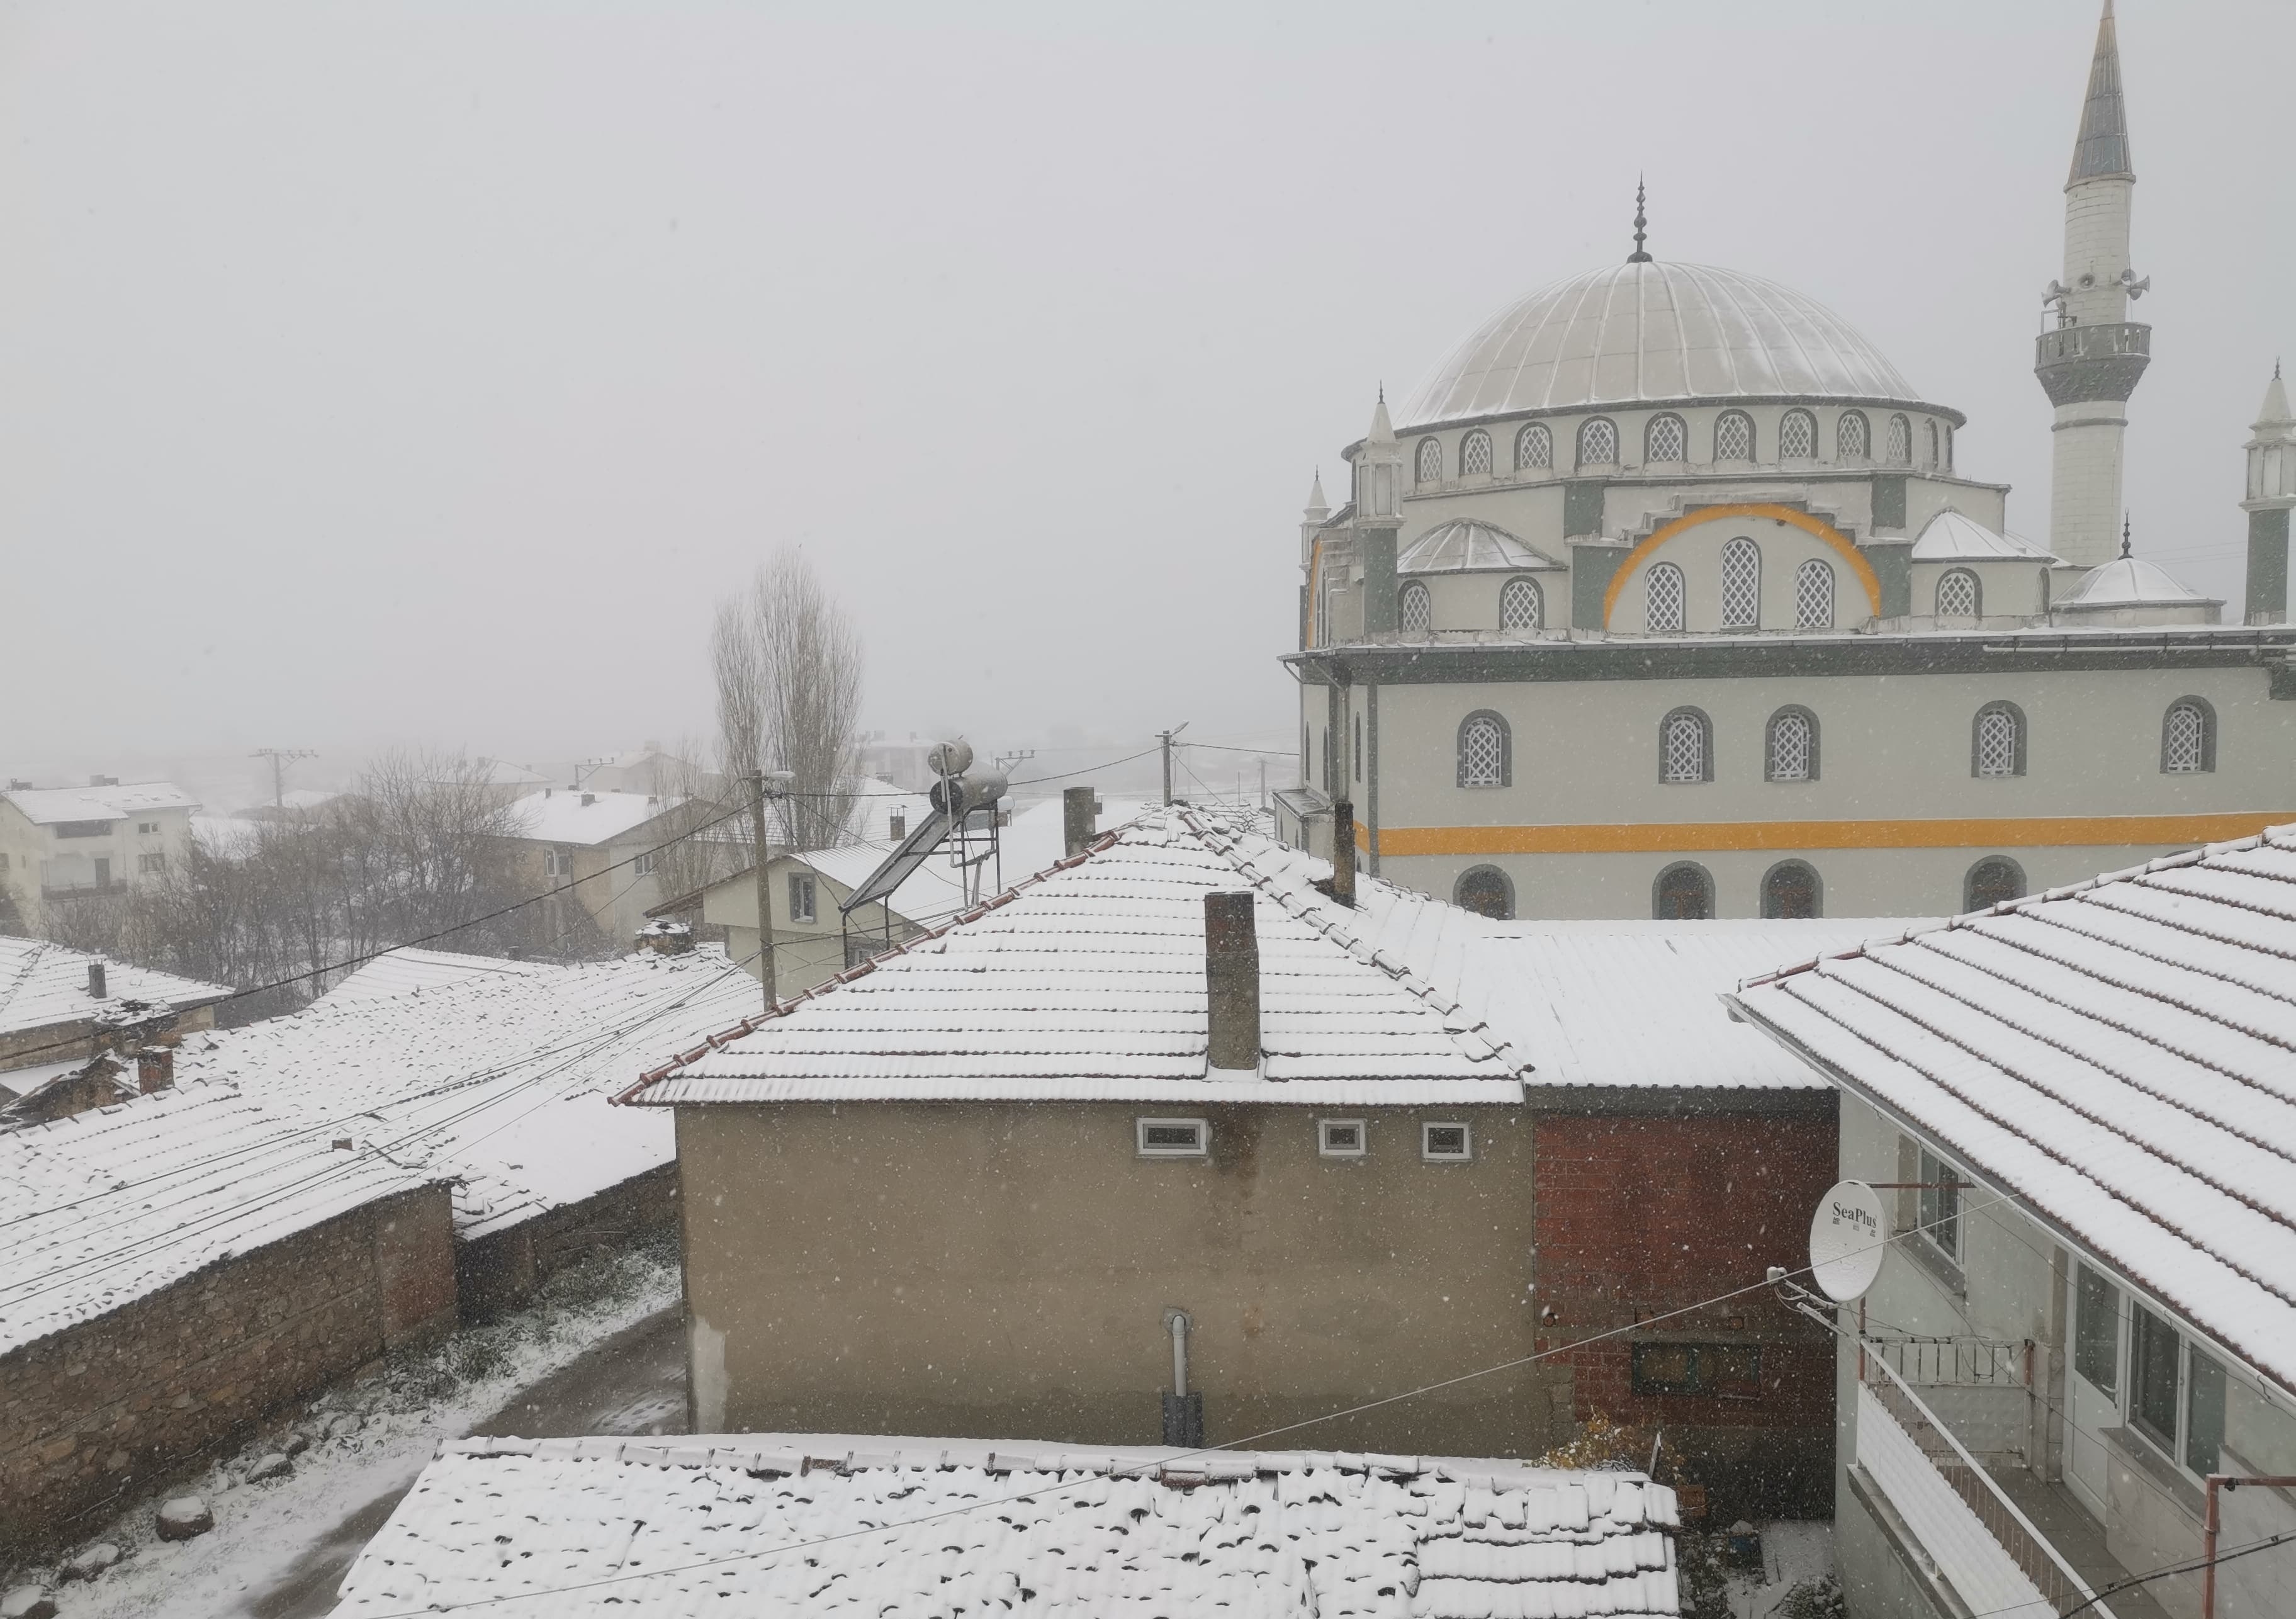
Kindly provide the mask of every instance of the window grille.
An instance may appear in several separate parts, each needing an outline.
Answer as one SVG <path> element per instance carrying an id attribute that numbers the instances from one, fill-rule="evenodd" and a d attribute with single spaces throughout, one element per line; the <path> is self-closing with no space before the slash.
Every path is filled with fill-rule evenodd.
<path id="1" fill-rule="evenodd" d="M 1543 596 L 1538 582 L 1531 579 L 1519 578 L 1509 580 L 1503 588 L 1500 599 L 1500 628 L 1504 630 L 1538 629 L 1543 626 Z"/>
<path id="2" fill-rule="evenodd" d="M 1889 465 L 1904 466 L 1910 464 L 1912 455 L 1911 424 L 1907 417 L 1901 414 L 1891 415 L 1889 424 L 1886 459 Z"/>
<path id="3" fill-rule="evenodd" d="M 2019 774 L 2019 724 L 2015 714 L 2002 707 L 1985 710 L 1977 721 L 1975 774 L 1981 777 L 2005 777 Z"/>
<path id="4" fill-rule="evenodd" d="M 1977 577 L 1967 569 L 1953 569 L 1946 572 L 1939 580 L 1936 596 L 1936 615 L 1940 618 L 1956 617 L 1973 618 L 1979 615 L 1980 595 Z"/>
<path id="5" fill-rule="evenodd" d="M 1366 1152 L 1366 1122 L 1356 1120 L 1318 1120 L 1318 1155 L 1326 1157 L 1363 1157 Z"/>
<path id="6" fill-rule="evenodd" d="M 1461 475 L 1488 474 L 1492 470 L 1492 447 L 1488 434 L 1480 430 L 1468 433 L 1462 443 L 1460 456 Z"/>
<path id="7" fill-rule="evenodd" d="M 2162 769 L 2169 773 L 2197 773 L 2206 768 L 2207 717 L 2196 704 L 2182 702 L 2169 708 L 2166 719 Z"/>
<path id="8" fill-rule="evenodd" d="M 1817 874 L 1808 864 L 1797 860 L 1780 863 L 1765 875 L 1762 886 L 1762 915 L 1767 919 L 1810 919 L 1820 916 L 1820 892 Z"/>
<path id="9" fill-rule="evenodd" d="M 1208 1155 L 1209 1122 L 1201 1119 L 1175 1119 L 1141 1118 L 1136 1121 L 1136 1151 L 1143 1157 L 1201 1157 Z"/>
<path id="10" fill-rule="evenodd" d="M 1816 429 L 1814 417 L 1808 412 L 1797 409 L 1787 412 L 1781 421 L 1778 454 L 1783 460 L 1808 460 L 1816 458 Z"/>
<path id="11" fill-rule="evenodd" d="M 1516 440 L 1516 464 L 1518 471 L 1550 470 L 1553 463 L 1553 440 L 1551 431 L 1545 424 L 1533 423 L 1521 429 Z"/>
<path id="12" fill-rule="evenodd" d="M 1504 785 L 1505 735 L 1499 720 L 1488 716 L 1479 716 L 1466 722 L 1461 736 L 1461 785 L 1469 787 L 1495 787 Z"/>
<path id="13" fill-rule="evenodd" d="M 1767 775 L 1773 781 L 1805 781 L 1812 778 L 1814 730 L 1807 715 L 1791 710 L 1779 714 L 1771 721 Z"/>
<path id="14" fill-rule="evenodd" d="M 1840 417 L 1837 427 L 1837 458 L 1843 461 L 1863 461 L 1870 455 L 1870 436 L 1868 420 L 1860 411 L 1847 411 Z"/>
<path id="15" fill-rule="evenodd" d="M 1488 866 L 1474 867 L 1461 875 L 1455 885 L 1455 902 L 1462 908 L 1497 920 L 1511 920 L 1513 915 L 1512 886 L 1503 871 Z"/>
<path id="16" fill-rule="evenodd" d="M 1416 482 L 1423 486 L 1439 483 L 1442 476 L 1443 456 L 1440 440 L 1431 437 L 1421 440 L 1416 452 Z"/>
<path id="17" fill-rule="evenodd" d="M 1662 872 L 1653 888 L 1653 915 L 1660 920 L 1708 920 L 1713 916 L 1713 892 L 1710 876 L 1703 868 L 1689 862 L 1671 866 Z"/>
<path id="18" fill-rule="evenodd" d="M 1721 562 L 1721 621 L 1724 628 L 1756 628 L 1759 620 L 1759 550 L 1751 539 L 1742 537 L 1732 539 L 1724 547 Z"/>
<path id="19" fill-rule="evenodd" d="M 1751 461 L 1754 457 L 1754 431 L 1751 417 L 1742 412 L 1731 411 L 1723 414 L 1718 421 L 1715 431 L 1715 461 Z"/>
<path id="20" fill-rule="evenodd" d="M 2021 871 L 2015 862 L 2002 857 L 1989 857 L 1976 863 L 1970 870 L 1964 881 L 1964 910 L 1970 911 L 1984 910 L 2022 897 L 2026 889 Z"/>
<path id="21" fill-rule="evenodd" d="M 1614 464 L 1618 459 L 1618 436 L 1615 425 L 1606 418 L 1589 419 L 1581 426 L 1578 436 L 1578 462 L 1583 464 Z"/>
<path id="22" fill-rule="evenodd" d="M 1661 779 L 1675 783 L 1694 783 L 1707 779 L 1706 727 L 1702 718 L 1693 711 L 1681 711 L 1669 717 L 1662 730 Z"/>
<path id="23" fill-rule="evenodd" d="M 1835 582 L 1833 569 L 1824 560 L 1812 558 L 1802 563 L 1797 570 L 1795 594 L 1797 628 L 1823 629 L 1833 628 Z"/>
<path id="24" fill-rule="evenodd" d="M 1652 419 L 1646 431 L 1645 460 L 1652 463 L 1680 463 L 1686 460 L 1687 435 L 1683 418 L 1670 414 L 1662 414 Z"/>
<path id="25" fill-rule="evenodd" d="M 1429 632 L 1431 625 L 1431 595 L 1424 585 L 1414 583 L 1404 588 L 1399 603 L 1399 626 L 1401 632 L 1406 635 L 1423 635 Z"/>
<path id="26" fill-rule="evenodd" d="M 1423 1159 L 1431 1162 L 1456 1162 L 1468 1160 L 1472 1155 L 1470 1126 L 1462 1122 L 1423 1124 Z"/>
<path id="27" fill-rule="evenodd" d="M 1653 633 L 1679 633 L 1685 629 L 1685 592 L 1683 573 L 1672 563 L 1659 563 L 1649 569 L 1645 582 L 1645 629 Z"/>

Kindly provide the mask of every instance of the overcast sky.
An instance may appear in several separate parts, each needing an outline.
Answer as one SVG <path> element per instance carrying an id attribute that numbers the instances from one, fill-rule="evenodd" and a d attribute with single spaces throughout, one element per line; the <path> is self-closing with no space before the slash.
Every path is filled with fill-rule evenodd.
<path id="1" fill-rule="evenodd" d="M 1530 288 L 1624 257 L 1636 172 L 1649 175 L 1653 251 L 1779 278 L 1825 302 L 1873 338 L 1924 395 L 1967 411 L 1959 468 L 2012 484 L 2010 526 L 2045 538 L 2049 412 L 2030 370 L 2042 287 L 2059 272 L 2063 182 L 2095 24 L 2092 0 L 1135 7 L 203 3 L 0 8 L 0 645 L 8 691 L 0 765 L 15 773 L 265 745 L 314 745 L 339 760 L 392 741 L 430 741 L 522 760 L 591 754 L 709 726 L 703 644 L 711 604 L 777 542 L 801 543 L 866 631 L 869 723 L 1024 742 L 1077 733 L 1122 742 L 1185 719 L 1208 737 L 1290 735 L 1299 512 L 1311 473 L 1364 429 L 1378 384 L 1406 392 L 1470 328 Z M 2277 352 L 2296 352 L 2296 220 L 2287 167 L 2296 6 L 2277 0 L 2125 0 L 2120 18 L 2136 166 L 2136 268 L 2153 277 L 2154 362 L 2132 405 L 2128 491 L 2139 548 L 2217 595 L 2239 593 L 2241 447 Z"/>

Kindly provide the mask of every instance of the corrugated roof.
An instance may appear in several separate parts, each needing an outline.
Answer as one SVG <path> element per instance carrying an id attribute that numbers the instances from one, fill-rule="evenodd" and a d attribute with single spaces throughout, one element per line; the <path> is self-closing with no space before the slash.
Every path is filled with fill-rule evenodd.
<path id="1" fill-rule="evenodd" d="M 2284 827 L 2025 900 L 1774 977 L 1738 995 L 1742 1009 L 1833 1078 L 1914 1125 L 1987 1184 L 2026 1202 L 2103 1260 L 2283 1385 L 2296 1390 L 2296 827 Z"/>
<path id="2" fill-rule="evenodd" d="M 544 976 L 562 970 L 553 964 L 409 948 L 389 950 L 354 970 L 316 1001 L 315 1006 L 340 1007 L 357 1002 L 440 988 L 474 978 Z"/>
<path id="3" fill-rule="evenodd" d="M 234 993 L 229 988 L 127 965 L 45 940 L 0 934 L 0 1033 L 14 1033 L 86 1020 L 127 999 L 184 1009 L 210 1004 Z M 88 994 L 88 966 L 98 960 L 105 964 L 106 998 L 99 1002 Z M 54 1060 L 59 1054 L 25 1053 L 26 1062 Z"/>
<path id="4" fill-rule="evenodd" d="M 528 794 L 515 801 L 509 809 L 521 828 L 520 835 L 534 841 L 580 845 L 604 843 L 632 831 L 683 803 L 684 799 L 631 793 L 586 793 L 569 788 Z"/>
<path id="5" fill-rule="evenodd" d="M 488 1601 L 506 1613 L 685 1615 L 765 1613 L 897 1619 L 1011 1611 L 1044 1614 L 1419 1616 L 1428 1619 L 1653 1619 L 1679 1613 L 1674 1492 L 1632 1474 L 1555 1472 L 1513 1461 L 1316 1454 L 1083 1450 L 1017 1442 L 749 1434 L 651 1442 L 617 1439 L 471 1440 L 447 1442 L 344 1578 L 335 1615 L 342 1619 Z"/>
<path id="6" fill-rule="evenodd" d="M 147 782 L 102 786 L 10 790 L 0 795 L 36 824 L 120 820 L 140 811 L 199 808 L 199 802 L 169 782 Z"/>

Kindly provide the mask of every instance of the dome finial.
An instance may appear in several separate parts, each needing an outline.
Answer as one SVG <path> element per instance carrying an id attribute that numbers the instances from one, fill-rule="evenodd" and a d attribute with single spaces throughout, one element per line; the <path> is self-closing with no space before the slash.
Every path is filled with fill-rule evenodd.
<path id="1" fill-rule="evenodd" d="M 2131 526 L 2128 514 L 2125 510 L 2123 532 L 2120 555 L 2121 558 L 2126 559 L 2131 555 Z"/>
<path id="2" fill-rule="evenodd" d="M 1645 250 L 1646 230 L 1645 203 L 1646 193 L 1643 177 L 1638 174 L 1634 238 L 1635 250 L 1627 259 L 1628 263 L 1652 263 L 1652 256 Z"/>

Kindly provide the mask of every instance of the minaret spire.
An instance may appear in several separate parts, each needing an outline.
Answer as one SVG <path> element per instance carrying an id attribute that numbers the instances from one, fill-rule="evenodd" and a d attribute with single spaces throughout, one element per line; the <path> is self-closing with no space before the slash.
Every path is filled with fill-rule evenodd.
<path id="1" fill-rule="evenodd" d="M 2079 133 L 2067 184 L 2108 176 L 2134 178 L 2112 0 L 2104 0 Z"/>
<path id="2" fill-rule="evenodd" d="M 1628 263 L 1647 263 L 1654 261 L 1645 247 L 1647 220 L 1645 214 L 1646 193 L 1643 177 L 1638 176 L 1636 197 L 1636 210 L 1634 220 L 1634 251 L 1628 258 Z"/>
<path id="3" fill-rule="evenodd" d="M 2289 588 L 2292 514 L 2296 514 L 2296 413 L 2292 411 L 2277 360 L 2246 446 L 2246 477 L 2242 507 L 2249 521 L 2243 620 L 2251 625 L 2284 623 L 2290 620 L 2291 596 Z"/>

